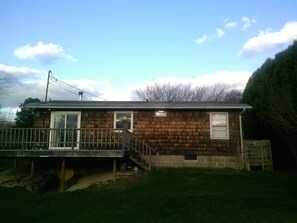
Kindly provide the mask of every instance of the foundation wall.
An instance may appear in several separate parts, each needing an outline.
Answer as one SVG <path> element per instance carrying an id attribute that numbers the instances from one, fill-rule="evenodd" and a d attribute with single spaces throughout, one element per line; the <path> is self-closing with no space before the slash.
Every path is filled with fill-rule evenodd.
<path id="1" fill-rule="evenodd" d="M 155 167 L 185 167 L 218 168 L 224 168 L 241 169 L 242 167 L 241 159 L 240 157 L 232 156 L 197 156 L 196 159 L 187 160 L 186 156 L 180 155 L 152 155 L 151 160 L 152 166 Z"/>

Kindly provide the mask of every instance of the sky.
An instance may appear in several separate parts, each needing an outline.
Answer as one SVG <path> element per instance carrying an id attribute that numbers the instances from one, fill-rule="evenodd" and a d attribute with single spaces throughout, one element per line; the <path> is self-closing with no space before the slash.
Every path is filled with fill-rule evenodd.
<path id="1" fill-rule="evenodd" d="M 135 90 L 154 83 L 177 83 L 197 85 L 211 85 L 219 83 L 228 85 L 233 89 L 243 90 L 250 76 L 269 58 L 273 58 L 275 54 L 285 49 L 297 39 L 297 1 L 289 0 L 153 0 L 53 0 L 49 1 L 33 0 L 0 0 L 0 24 L 1 28 L 0 43 L 0 76 L 13 78 L 14 82 L 10 89 L 10 94 L 0 98 L 0 104 L 3 109 L 17 108 L 27 97 L 45 99 L 45 95 L 48 71 L 52 72 L 49 85 L 48 98 L 52 100 L 78 100 L 78 91 L 84 90 L 84 100 L 137 100 Z"/>

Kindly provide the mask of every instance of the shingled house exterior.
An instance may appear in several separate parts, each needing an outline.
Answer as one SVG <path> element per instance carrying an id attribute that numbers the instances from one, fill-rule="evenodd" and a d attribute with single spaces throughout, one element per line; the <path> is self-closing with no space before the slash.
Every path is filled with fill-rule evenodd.
<path id="1" fill-rule="evenodd" d="M 141 165 L 137 160 L 134 155 L 148 161 L 150 166 L 155 167 L 167 166 L 174 167 L 219 167 L 242 168 L 242 145 L 241 114 L 247 109 L 252 109 L 250 105 L 216 102 L 156 102 L 134 101 L 49 101 L 27 104 L 27 108 L 34 108 L 34 128 L 24 137 L 26 130 L 14 130 L 20 133 L 2 133 L 2 139 L 1 150 L 8 151 L 12 149 L 15 153 L 0 153 L 3 156 L 54 157 L 82 157 L 121 158 L 128 155 L 133 160 Z M 16 150 L 16 145 L 22 146 L 22 151 Z M 24 141 L 19 138 L 27 138 Z M 21 142 L 15 142 L 17 138 Z"/>

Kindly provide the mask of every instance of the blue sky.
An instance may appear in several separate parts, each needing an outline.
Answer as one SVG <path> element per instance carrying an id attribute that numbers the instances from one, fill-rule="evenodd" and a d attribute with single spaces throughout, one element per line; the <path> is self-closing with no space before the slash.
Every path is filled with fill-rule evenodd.
<path id="1" fill-rule="evenodd" d="M 51 69 L 56 78 L 108 100 L 134 100 L 133 91 L 153 82 L 168 82 L 191 83 L 195 85 L 208 85 L 218 83 L 229 84 L 234 88 L 243 89 L 249 77 L 267 58 L 284 49 L 297 38 L 297 2 L 292 0 L 240 0 L 207 0 L 150 0 L 145 1 L 127 0 L 92 1 L 64 0 L 39 1 L 1 0 L 0 24 L 2 31 L 0 37 L 0 75 L 14 77 L 18 83 L 12 87 L 10 96 L 0 99 L 1 107 L 17 107 L 26 97 L 36 97 L 44 100 L 47 71 Z M 48 93 L 51 99 L 79 99 L 76 95 L 57 87 L 54 79 Z"/>

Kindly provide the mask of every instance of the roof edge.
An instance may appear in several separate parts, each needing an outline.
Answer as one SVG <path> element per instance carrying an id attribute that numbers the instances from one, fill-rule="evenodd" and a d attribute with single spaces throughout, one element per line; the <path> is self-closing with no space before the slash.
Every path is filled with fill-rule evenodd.
<path id="1" fill-rule="evenodd" d="M 253 107 L 247 104 L 238 103 L 218 102 L 163 102 L 129 101 L 50 101 L 46 102 L 40 102 L 30 103 L 24 106 L 28 108 L 43 109 L 126 109 L 124 110 L 133 109 L 155 110 L 158 109 L 170 110 L 174 109 L 176 110 L 180 109 L 187 110 L 199 109 L 197 110 L 216 109 L 250 109 Z"/>

